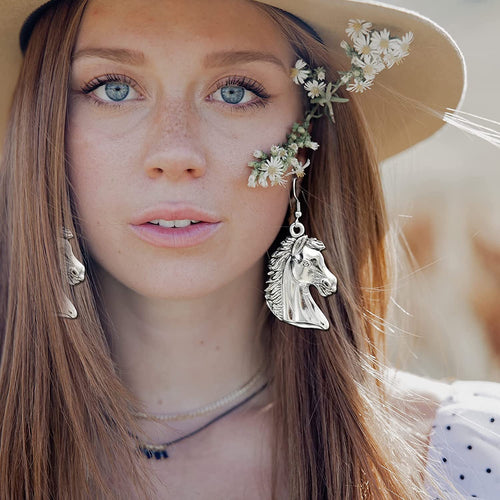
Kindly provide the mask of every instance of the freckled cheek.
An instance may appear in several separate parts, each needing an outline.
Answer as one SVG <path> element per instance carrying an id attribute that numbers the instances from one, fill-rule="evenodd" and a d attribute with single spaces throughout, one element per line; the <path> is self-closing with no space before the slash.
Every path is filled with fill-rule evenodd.
<path id="1" fill-rule="evenodd" d="M 73 188 L 76 206 L 84 234 L 88 237 L 101 226 L 114 227 L 122 200 L 125 198 L 123 194 L 123 181 L 125 174 L 123 162 L 128 156 L 109 147 L 108 143 L 97 139 L 83 129 L 76 129 L 69 135 L 67 144 L 69 160 L 69 175 Z"/>
<path id="2" fill-rule="evenodd" d="M 74 118 L 69 120 L 66 145 L 69 161 L 69 174 L 72 182 L 77 185 L 90 183 L 98 187 L 103 182 L 110 182 L 114 178 L 119 177 L 127 171 L 127 164 L 131 164 L 136 156 L 136 151 L 139 141 L 127 134 L 117 134 L 113 127 L 96 126 L 95 120 Z"/>
<path id="3" fill-rule="evenodd" d="M 283 225 L 287 225 L 288 202 L 289 198 L 288 189 L 278 186 L 265 188 L 260 187 L 254 188 L 247 188 L 255 193 L 252 202 L 252 209 L 249 215 L 250 219 L 248 224 L 252 226 L 255 236 L 263 238 L 268 246 L 272 243 Z"/>
<path id="4" fill-rule="evenodd" d="M 86 169 L 100 170 L 104 164 L 110 166 L 117 163 L 121 164 L 131 158 L 143 138 L 140 134 L 143 129 L 139 126 L 143 120 L 143 114 L 131 113 L 126 116 L 103 117 L 100 111 L 93 104 L 77 102 L 70 106 L 67 133 L 67 148 L 73 163 L 86 163 Z"/>

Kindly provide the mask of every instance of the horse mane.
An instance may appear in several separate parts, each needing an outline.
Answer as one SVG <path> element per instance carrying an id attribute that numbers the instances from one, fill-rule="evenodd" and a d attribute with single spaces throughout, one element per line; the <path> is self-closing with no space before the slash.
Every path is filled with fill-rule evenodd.
<path id="1" fill-rule="evenodd" d="M 283 240 L 277 250 L 272 255 L 268 267 L 268 272 L 269 278 L 267 282 L 268 285 L 265 291 L 265 298 L 270 308 L 277 318 L 283 321 L 282 279 L 286 264 L 291 255 L 293 246 L 297 243 L 302 243 L 301 248 L 307 244 L 306 240 L 311 239 L 304 235 L 298 238 L 290 236 Z"/>
<path id="2" fill-rule="evenodd" d="M 272 311 L 278 319 L 283 320 L 283 311 L 282 290 L 281 292 L 283 274 L 287 261 L 291 255 L 291 249 L 296 240 L 296 238 L 290 236 L 281 242 L 279 247 L 272 255 L 268 265 L 268 272 L 269 278 L 267 282 L 268 285 L 265 291 L 265 298 Z"/>

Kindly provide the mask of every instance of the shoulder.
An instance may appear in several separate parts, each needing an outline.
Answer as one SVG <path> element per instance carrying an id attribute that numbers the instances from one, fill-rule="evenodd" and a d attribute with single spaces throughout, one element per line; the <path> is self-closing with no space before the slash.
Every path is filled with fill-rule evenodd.
<path id="1" fill-rule="evenodd" d="M 462 494 L 469 498 L 493 499 L 498 497 L 500 490 L 500 384 L 489 382 L 456 382 L 449 385 L 449 394 L 438 406 L 431 428 L 427 467 L 442 492 L 452 492 L 454 487 Z"/>
<path id="2" fill-rule="evenodd" d="M 428 436 L 426 443 L 427 470 L 434 484 L 427 487 L 432 498 L 441 498 L 436 492 L 436 486 L 439 493 L 450 494 L 452 498 L 456 498 L 457 490 L 467 498 L 496 499 L 500 497 L 500 384 L 480 381 L 445 383 L 397 371 L 391 371 L 388 378 L 389 396 L 392 404 L 403 414 L 415 422 L 415 429 L 420 435 Z"/>

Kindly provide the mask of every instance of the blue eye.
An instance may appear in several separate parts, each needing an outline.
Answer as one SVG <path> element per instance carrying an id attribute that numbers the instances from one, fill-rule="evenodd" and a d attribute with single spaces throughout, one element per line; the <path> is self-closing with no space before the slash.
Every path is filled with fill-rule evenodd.
<path id="1" fill-rule="evenodd" d="M 112 82 L 114 83 L 109 83 L 104 86 L 104 91 L 107 97 L 114 101 L 121 101 L 125 99 L 129 95 L 130 91 L 130 86 L 127 84 L 119 82 Z"/>
<path id="2" fill-rule="evenodd" d="M 141 94 L 135 89 L 136 85 L 134 81 L 125 75 L 121 75 L 109 74 L 96 78 L 82 87 L 82 92 L 92 96 L 96 102 L 106 104 L 120 103 L 135 100 L 141 99 Z"/>
<path id="3" fill-rule="evenodd" d="M 220 89 L 222 99 L 226 102 L 230 104 L 237 104 L 241 102 L 244 96 L 245 92 L 245 88 L 238 86 L 225 86 Z"/>
<path id="4" fill-rule="evenodd" d="M 112 81 L 107 83 L 102 84 L 93 90 L 94 95 L 102 101 L 107 102 L 114 102 L 119 103 L 138 98 L 138 93 L 134 90 L 130 84 L 120 81 Z"/>
<path id="5" fill-rule="evenodd" d="M 236 109 L 244 109 L 250 106 L 264 105 L 270 96 L 259 82 L 247 77 L 233 76 L 224 80 L 217 85 L 218 89 L 210 96 L 210 100 L 212 100 L 227 104 Z"/>

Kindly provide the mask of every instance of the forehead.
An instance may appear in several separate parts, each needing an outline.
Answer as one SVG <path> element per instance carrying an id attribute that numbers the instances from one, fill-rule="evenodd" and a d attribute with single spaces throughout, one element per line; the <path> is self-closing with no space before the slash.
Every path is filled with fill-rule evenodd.
<path id="1" fill-rule="evenodd" d="M 130 45 L 134 48 L 145 46 L 160 48 L 164 53 L 175 52 L 176 48 L 200 50 L 204 49 L 267 50 L 271 49 L 284 57 L 290 65 L 293 61 L 293 53 L 288 43 L 276 23 L 271 19 L 252 0 L 123 0 L 119 2 L 115 0 L 89 0 L 81 25 L 77 42 L 77 49 L 89 46 L 101 45 L 115 46 Z"/>

